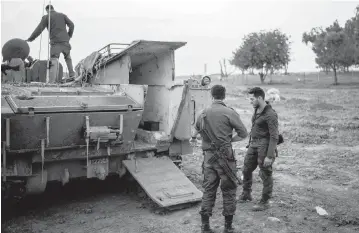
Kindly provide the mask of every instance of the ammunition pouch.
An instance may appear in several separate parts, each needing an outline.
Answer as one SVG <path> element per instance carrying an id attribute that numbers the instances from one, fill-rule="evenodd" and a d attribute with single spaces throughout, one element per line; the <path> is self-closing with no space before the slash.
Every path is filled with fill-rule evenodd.
<path id="1" fill-rule="evenodd" d="M 278 145 L 282 144 L 284 142 L 284 138 L 281 133 L 280 135 L 279 133 L 279 138 L 277 144 Z"/>

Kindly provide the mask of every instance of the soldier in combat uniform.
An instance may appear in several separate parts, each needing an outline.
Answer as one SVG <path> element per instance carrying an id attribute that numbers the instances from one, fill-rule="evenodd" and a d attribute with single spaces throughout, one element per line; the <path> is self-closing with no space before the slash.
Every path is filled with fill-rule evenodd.
<path id="1" fill-rule="evenodd" d="M 73 68 L 72 59 L 70 53 L 71 49 L 70 40 L 72 38 L 74 31 L 74 23 L 69 19 L 67 15 L 55 11 L 53 5 L 47 5 L 45 8 L 48 14 L 43 16 L 39 24 L 31 35 L 26 41 L 31 42 L 35 40 L 42 32 L 47 27 L 50 32 L 50 43 L 51 45 L 50 50 L 50 54 L 51 58 L 59 58 L 60 54 L 63 53 L 67 66 L 69 73 L 69 80 L 74 79 L 75 77 L 75 73 Z M 50 29 L 48 28 L 48 24 L 49 19 L 50 16 Z M 70 27 L 67 32 L 66 26 Z"/>
<path id="2" fill-rule="evenodd" d="M 242 140 L 247 137 L 248 133 L 240 118 L 239 114 L 234 110 L 226 106 L 223 101 L 225 98 L 225 87 L 218 85 L 214 85 L 211 89 L 213 104 L 202 112 L 197 119 L 194 134 L 191 136 L 194 141 L 199 133 L 203 139 L 202 146 L 204 156 L 203 169 L 204 178 L 203 185 L 204 190 L 200 212 L 202 223 L 201 229 L 203 233 L 213 232 L 210 228 L 209 219 L 212 214 L 212 210 L 215 204 L 217 190 L 220 183 L 223 196 L 223 216 L 225 216 L 225 226 L 224 233 L 234 232 L 232 225 L 233 218 L 236 210 L 236 196 L 237 184 L 234 180 L 234 175 L 236 178 L 236 162 L 232 148 L 231 142 Z M 221 159 L 213 159 L 220 154 Z M 233 136 L 233 130 L 238 134 Z M 221 153 L 217 153 L 216 147 Z"/>
<path id="3" fill-rule="evenodd" d="M 268 102 L 265 101 L 265 92 L 260 87 L 256 87 L 249 90 L 250 100 L 252 105 L 255 110 L 255 112 L 252 118 L 252 128 L 250 134 L 250 139 L 248 149 L 244 160 L 243 175 L 243 191 L 239 198 L 239 202 L 251 201 L 252 199 L 251 193 L 252 181 L 252 172 L 259 166 L 260 170 L 259 174 L 263 182 L 262 196 L 260 202 L 252 208 L 255 211 L 263 211 L 269 207 L 269 200 L 272 195 L 273 186 L 272 169 L 272 165 L 275 159 L 276 148 L 279 137 L 278 128 L 278 118 L 277 114 Z"/>

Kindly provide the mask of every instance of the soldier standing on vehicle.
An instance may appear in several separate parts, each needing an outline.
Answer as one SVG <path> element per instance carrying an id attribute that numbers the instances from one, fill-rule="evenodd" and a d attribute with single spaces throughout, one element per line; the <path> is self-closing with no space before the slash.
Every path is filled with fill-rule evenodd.
<path id="1" fill-rule="evenodd" d="M 272 169 L 272 165 L 275 159 L 277 143 L 279 138 L 278 125 L 278 117 L 276 112 L 274 111 L 269 103 L 265 102 L 265 92 L 260 87 L 256 87 L 249 90 L 250 100 L 252 105 L 255 110 L 252 120 L 252 128 L 250 134 L 250 139 L 248 149 L 244 160 L 243 175 L 243 191 L 239 198 L 239 202 L 251 201 L 252 199 L 251 193 L 252 179 L 252 173 L 259 165 L 260 171 L 260 176 L 263 182 L 262 196 L 260 202 L 252 208 L 255 211 L 261 211 L 267 209 L 269 206 L 269 200 L 272 195 L 273 186 Z"/>
<path id="2" fill-rule="evenodd" d="M 45 8 L 48 14 L 43 16 L 39 24 L 31 35 L 26 41 L 32 42 L 40 35 L 45 28 L 48 28 L 48 23 L 49 11 L 50 13 L 50 45 L 51 43 L 50 54 L 51 58 L 59 58 L 61 53 L 63 53 L 65 60 L 69 73 L 69 79 L 75 78 L 75 73 L 73 68 L 72 59 L 70 55 L 71 46 L 69 42 L 73 35 L 74 29 L 74 24 L 65 14 L 55 11 L 52 5 L 47 5 Z M 67 32 L 66 24 L 70 28 Z"/>
<path id="3" fill-rule="evenodd" d="M 234 110 L 226 106 L 223 101 L 225 98 L 225 87 L 218 85 L 214 85 L 211 89 L 213 101 L 212 105 L 203 111 L 197 119 L 194 133 L 191 140 L 196 140 L 196 136 L 200 134 L 203 140 L 202 143 L 203 155 L 204 153 L 203 170 L 204 178 L 203 185 L 204 191 L 202 199 L 202 204 L 200 212 L 202 223 L 201 229 L 203 233 L 213 232 L 210 228 L 209 219 L 212 214 L 212 210 L 215 204 L 216 194 L 220 182 L 223 196 L 223 211 L 222 213 L 225 217 L 225 227 L 224 232 L 229 233 L 234 231 L 232 224 L 236 209 L 236 192 L 239 181 L 236 175 L 236 162 L 232 148 L 231 142 L 242 140 L 247 137 L 248 133 L 240 118 L 239 114 Z M 238 133 L 234 138 L 232 135 L 233 129 Z"/>

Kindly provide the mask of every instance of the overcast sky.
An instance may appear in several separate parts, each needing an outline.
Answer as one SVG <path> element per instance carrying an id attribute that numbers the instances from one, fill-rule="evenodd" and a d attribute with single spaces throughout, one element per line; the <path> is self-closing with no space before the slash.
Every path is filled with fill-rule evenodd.
<path id="1" fill-rule="evenodd" d="M 244 35 L 255 31 L 279 28 L 285 33 L 291 36 L 292 43 L 292 61 L 288 67 L 291 72 L 315 70 L 314 55 L 310 48 L 301 42 L 302 33 L 309 30 L 313 27 L 322 26 L 326 27 L 338 19 L 339 23 L 343 25 L 347 19 L 354 16 L 358 1 L 263 1 L 190 0 L 172 1 L 166 0 L 158 1 L 126 1 L 120 0 L 114 1 L 52 0 L 55 10 L 66 14 L 75 24 L 74 36 L 70 42 L 72 46 L 72 56 L 74 65 L 92 52 L 99 49 L 109 43 L 116 42 L 129 43 L 137 39 L 167 41 L 184 41 L 188 44 L 176 51 L 176 75 L 184 75 L 203 72 L 205 63 L 207 63 L 207 73 L 219 73 L 219 58 L 231 58 L 232 52 L 239 46 Z M 1 46 L 10 39 L 15 38 L 27 39 L 39 23 L 43 13 L 43 1 L 1 1 Z M 34 41 L 30 43 L 31 55 L 38 59 L 40 48 L 40 36 Z M 42 39 L 41 59 L 47 59 L 47 44 L 48 34 L 45 28 Z M 60 61 L 66 66 L 62 56 Z M 50 1 L 45 1 L 47 5 Z"/>

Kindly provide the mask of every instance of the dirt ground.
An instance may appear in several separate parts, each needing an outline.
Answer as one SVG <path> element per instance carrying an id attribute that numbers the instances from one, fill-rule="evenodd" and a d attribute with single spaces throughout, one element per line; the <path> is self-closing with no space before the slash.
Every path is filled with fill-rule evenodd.
<path id="1" fill-rule="evenodd" d="M 270 209 L 262 212 L 252 212 L 251 207 L 260 198 L 261 182 L 257 169 L 254 173 L 253 195 L 255 199 L 252 203 L 238 204 L 234 222 L 238 232 L 263 232 L 267 233 L 290 232 L 334 232 L 359 232 L 359 97 L 358 86 L 318 88 L 295 87 L 288 85 L 264 85 L 265 90 L 276 86 L 283 97 L 281 101 L 272 105 L 279 114 L 280 132 L 284 135 L 285 143 L 279 146 L 279 156 L 274 165 L 274 191 Z M 177 233 L 200 232 L 199 203 L 188 208 L 174 211 L 165 211 L 158 209 L 141 191 L 138 196 L 132 191 L 125 191 L 120 187 L 124 185 L 118 181 L 106 182 L 108 183 L 90 182 L 75 183 L 60 189 L 55 187 L 40 196 L 13 207 L 14 215 L 6 218 L 2 210 L 2 232 L 44 232 L 59 233 L 64 232 L 110 233 L 114 232 L 127 233 L 143 232 L 150 233 Z M 244 122 L 249 129 L 252 110 L 243 92 L 248 87 L 229 85 L 227 103 L 238 110 Z M 196 147 L 194 155 L 184 155 L 183 172 L 201 189 L 202 178 L 201 169 L 202 156 L 200 149 Z M 223 224 L 221 193 L 219 189 L 211 223 L 216 232 L 222 232 Z M 235 145 L 239 167 L 243 164 L 244 151 L 238 149 L 246 146 L 247 140 Z M 320 216 L 315 209 L 316 205 L 328 211 L 328 216 Z M 239 186 L 238 195 L 242 192 Z M 26 211 L 19 210 L 26 207 Z"/>

